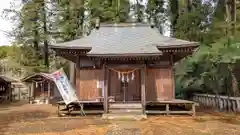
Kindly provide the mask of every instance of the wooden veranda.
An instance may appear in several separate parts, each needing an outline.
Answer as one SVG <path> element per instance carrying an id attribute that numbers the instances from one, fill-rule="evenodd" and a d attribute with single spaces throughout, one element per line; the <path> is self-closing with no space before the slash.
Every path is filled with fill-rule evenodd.
<path id="1" fill-rule="evenodd" d="M 175 100 L 157 101 L 147 101 L 144 109 L 146 114 L 150 115 L 163 114 L 167 115 L 174 114 L 188 114 L 194 116 L 196 115 L 196 109 L 195 109 L 198 105 L 196 102 L 184 100 L 174 99 Z M 79 103 L 83 105 L 83 110 L 85 114 L 104 114 L 104 102 L 102 101 L 89 101 L 83 100 L 85 101 L 77 101 L 72 103 L 72 108 L 70 107 L 66 107 L 64 101 L 57 102 L 57 108 L 58 116 L 63 116 L 61 115 L 62 113 L 69 114 L 79 114 L 80 112 L 80 108 Z M 108 105 L 111 109 L 107 110 L 113 113 L 125 112 L 132 113 L 141 113 L 142 106 L 139 107 L 140 103 L 139 102 L 123 103 L 118 103 L 111 101 Z"/>

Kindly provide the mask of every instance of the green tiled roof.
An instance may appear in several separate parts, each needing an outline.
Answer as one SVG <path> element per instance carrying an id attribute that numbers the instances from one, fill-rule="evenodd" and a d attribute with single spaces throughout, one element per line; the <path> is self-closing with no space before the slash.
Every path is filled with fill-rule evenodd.
<path id="1" fill-rule="evenodd" d="M 86 54 L 89 55 L 132 55 L 130 54 L 138 55 L 136 54 L 143 55 L 143 54 L 150 55 L 161 55 L 161 51 L 159 51 L 157 47 L 173 47 L 180 46 L 178 47 L 185 46 L 195 46 L 198 44 L 195 42 L 191 42 L 183 40 L 172 38 L 166 37 L 160 34 L 156 28 L 152 28 L 148 25 L 142 24 L 135 24 L 137 25 L 129 24 L 119 24 L 117 25 L 108 25 L 100 26 L 99 30 L 95 29 L 89 35 L 73 41 L 56 44 L 51 46 L 52 48 L 75 49 L 90 49 L 92 50 Z"/>

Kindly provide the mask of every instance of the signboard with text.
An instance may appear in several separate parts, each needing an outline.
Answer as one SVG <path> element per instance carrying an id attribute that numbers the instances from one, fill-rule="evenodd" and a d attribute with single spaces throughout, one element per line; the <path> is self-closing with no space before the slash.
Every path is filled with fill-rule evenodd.
<path id="1" fill-rule="evenodd" d="M 66 105 L 70 103 L 78 100 L 76 93 L 73 87 L 69 81 L 67 76 L 65 72 L 64 73 L 63 69 L 59 69 L 61 70 L 58 70 L 51 74 L 56 85 Z"/>

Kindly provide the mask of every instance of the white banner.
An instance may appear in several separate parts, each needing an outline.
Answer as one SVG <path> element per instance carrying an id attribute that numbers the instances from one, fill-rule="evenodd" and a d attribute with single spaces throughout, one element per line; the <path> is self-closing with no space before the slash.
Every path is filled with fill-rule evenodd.
<path id="1" fill-rule="evenodd" d="M 52 78 L 53 76 L 53 80 L 54 80 L 57 87 L 66 105 L 70 103 L 78 100 L 76 93 L 73 87 L 69 81 L 63 69 L 59 69 L 61 70 L 58 70 L 51 74 Z"/>

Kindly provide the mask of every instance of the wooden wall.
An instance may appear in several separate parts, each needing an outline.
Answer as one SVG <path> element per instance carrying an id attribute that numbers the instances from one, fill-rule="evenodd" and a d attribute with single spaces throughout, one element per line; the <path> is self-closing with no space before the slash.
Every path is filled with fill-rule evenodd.
<path id="1" fill-rule="evenodd" d="M 110 82 L 109 87 L 110 85 L 109 90 L 109 94 L 107 95 L 112 96 L 114 96 L 117 102 L 118 101 L 122 99 L 121 87 L 121 83 L 118 77 L 118 74 L 113 71 L 110 70 L 110 80 L 109 84 Z"/>
<path id="2" fill-rule="evenodd" d="M 170 68 L 163 68 L 159 69 L 160 68 L 156 69 L 147 69 L 146 86 L 146 100 L 148 101 L 165 100 L 174 98 L 173 82 L 174 82 L 172 74 L 172 69 Z"/>
<path id="3" fill-rule="evenodd" d="M 131 77 L 129 73 L 129 79 L 130 79 L 128 84 L 128 88 L 126 90 L 126 101 L 133 101 L 133 97 L 136 101 L 139 98 L 138 102 L 139 100 L 140 102 L 141 92 L 140 75 L 140 70 L 138 70 L 134 72 L 134 74 L 135 76 L 133 80 L 131 80 Z M 116 101 L 123 101 L 123 94 L 124 94 L 122 89 L 121 88 L 121 79 L 119 79 L 118 75 L 119 74 L 111 70 L 110 80 L 109 95 L 115 97 Z"/>
<path id="4" fill-rule="evenodd" d="M 80 83 L 80 88 L 76 88 L 77 94 L 79 98 L 79 99 L 84 100 L 95 100 L 100 97 L 102 97 L 102 91 L 104 84 L 103 85 L 103 80 L 104 74 L 103 70 L 99 69 L 94 70 L 90 69 L 84 69 L 80 70 L 80 79 L 76 78 L 76 81 L 79 81 L 75 84 Z"/>
<path id="5" fill-rule="evenodd" d="M 48 86 L 48 81 L 46 81 L 42 83 L 38 83 L 36 86 L 36 82 L 31 82 L 34 83 L 33 88 L 34 92 L 33 90 L 34 95 L 32 96 L 37 97 L 48 97 L 48 90 L 49 90 Z M 54 90 L 56 86 L 51 82 L 49 82 L 50 84 L 50 96 L 55 96 L 55 94 L 56 94 L 60 95 L 58 93 L 54 93 Z"/>
<path id="6" fill-rule="evenodd" d="M 154 101 L 159 100 L 170 99 L 174 98 L 173 82 L 174 82 L 172 74 L 172 69 L 170 68 L 154 68 L 150 69 L 147 69 L 146 78 L 146 100 L 149 101 Z M 103 69 L 81 69 L 80 72 L 80 79 L 76 78 L 77 83 L 80 83 L 80 88 L 76 88 L 79 99 L 84 100 L 95 100 L 100 97 L 103 97 L 102 93 L 102 89 L 104 88 L 103 80 L 104 76 L 104 72 Z M 110 72 L 109 92 L 108 96 L 114 96 L 116 100 L 117 101 L 121 101 L 123 97 L 122 98 L 121 85 L 121 80 L 119 80 L 117 72 L 111 71 Z M 128 94 L 127 101 L 132 100 L 132 96 L 141 98 L 140 97 L 141 93 L 140 75 L 140 71 L 135 72 L 135 79 L 130 81 L 128 87 Z"/>

